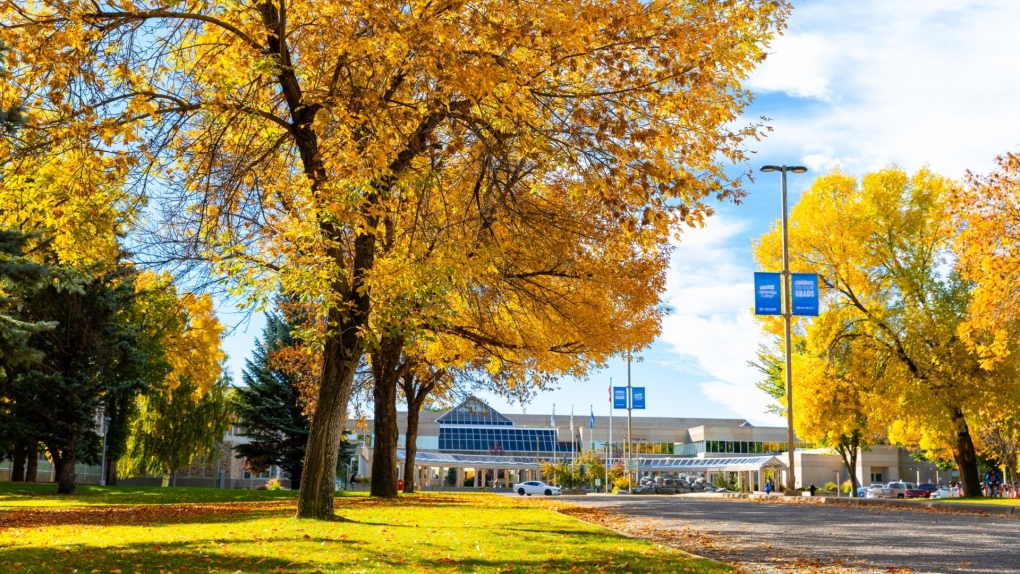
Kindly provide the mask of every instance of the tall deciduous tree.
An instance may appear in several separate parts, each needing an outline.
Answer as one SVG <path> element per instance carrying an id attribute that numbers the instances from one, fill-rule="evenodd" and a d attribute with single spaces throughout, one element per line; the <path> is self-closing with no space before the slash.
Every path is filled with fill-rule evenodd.
<path id="1" fill-rule="evenodd" d="M 975 284 L 967 321 L 961 326 L 960 334 L 989 367 L 1009 356 L 1020 337 L 1020 292 L 1015 288 L 1020 279 L 1020 153 L 1010 153 L 997 158 L 998 169 L 989 175 L 968 174 L 965 184 L 954 188 L 949 205 L 958 222 L 959 233 L 956 239 L 958 269 L 964 277 Z"/>
<path id="2" fill-rule="evenodd" d="M 825 314 L 810 325 L 807 331 L 807 339 L 794 360 L 797 387 L 794 396 L 795 428 L 800 439 L 833 449 L 840 457 L 851 479 L 851 491 L 855 497 L 859 486 L 856 470 L 859 453 L 885 438 L 885 432 L 893 410 L 887 399 L 887 388 L 902 376 L 902 366 L 884 353 L 877 352 L 870 342 L 862 338 L 855 325 L 856 312 L 832 311 Z"/>
<path id="3" fill-rule="evenodd" d="M 221 441 L 231 422 L 230 385 L 229 378 L 223 377 L 209 389 L 203 390 L 189 379 L 182 380 L 174 387 L 153 390 L 141 398 L 137 415 L 132 422 L 127 451 L 123 461 L 126 471 L 132 474 L 149 473 L 162 475 L 164 487 L 170 486 L 175 471 L 192 463 L 195 457 L 212 450 L 216 443 Z"/>
<path id="4" fill-rule="evenodd" d="M 301 480 L 310 420 L 300 403 L 300 393 L 297 379 L 273 366 L 271 357 L 280 350 L 293 347 L 295 343 L 291 325 L 278 316 L 270 313 L 260 341 L 256 341 L 252 358 L 247 361 L 242 377 L 243 385 L 234 389 L 233 403 L 239 429 L 250 441 L 234 448 L 238 457 L 244 457 L 262 467 L 277 465 L 289 474 L 292 488 L 299 488 Z"/>
<path id="5" fill-rule="evenodd" d="M 784 0 L 649 2 L 622 0 L 594 3 L 560 0 L 520 3 L 356 1 L 339 4 L 263 0 L 170 5 L 132 0 L 108 6 L 77 2 L 24 6 L 6 4 L 2 16 L 8 31 L 11 77 L 0 97 L 26 103 L 26 134 L 47 130 L 46 141 L 111 151 L 120 170 L 162 183 L 172 224 L 160 227 L 190 246 L 182 255 L 207 259 L 257 297 L 282 281 L 286 292 L 306 293 L 319 304 L 326 327 L 320 388 L 310 435 L 297 515 L 322 518 L 332 515 L 333 474 L 355 370 L 363 351 L 379 274 L 376 265 L 391 213 L 403 204 L 413 210 L 421 184 L 438 168 L 457 163 L 469 178 L 450 192 L 477 198 L 469 216 L 483 235 L 515 198 L 560 193 L 563 200 L 598 200 L 605 220 L 624 235 L 640 220 L 658 218 L 660 235 L 678 221 L 696 225 L 711 213 L 706 196 L 739 197 L 738 184 L 725 176 L 723 162 L 744 160 L 743 140 L 759 135 L 758 126 L 730 129 L 750 97 L 741 85 L 790 9 Z M 514 245 L 473 250 L 470 243 L 460 247 L 470 270 L 451 268 L 450 277 L 484 278 Z M 521 265 L 517 280 L 552 269 Z M 473 296 L 485 304 L 490 295 L 480 284 Z M 413 268 L 413 261 L 386 267 L 398 273 Z M 461 210 L 469 203 L 456 200 L 450 208 Z"/>
<path id="6" fill-rule="evenodd" d="M 967 494 L 980 494 L 972 425 L 983 405 L 1013 393 L 1017 381 L 1012 377 L 997 377 L 982 367 L 978 354 L 971 352 L 957 330 L 966 319 L 971 286 L 953 272 L 952 240 L 957 230 L 945 206 L 952 183 L 924 169 L 912 176 L 893 168 L 866 175 L 861 182 L 839 171 L 820 177 L 803 195 L 791 214 L 791 250 L 793 271 L 819 272 L 823 297 L 830 312 L 844 315 L 830 339 L 855 337 L 854 346 L 865 345 L 872 361 L 885 365 L 887 386 L 881 394 L 894 409 L 889 439 L 930 451 L 946 449 L 953 453 Z M 778 225 L 756 244 L 756 259 L 765 267 L 777 267 L 781 251 Z"/>
<path id="7" fill-rule="evenodd" d="M 232 410 L 229 400 L 230 380 L 222 375 L 221 335 L 224 329 L 215 316 L 211 296 L 180 293 L 162 277 L 145 275 L 142 283 L 161 296 L 150 298 L 150 311 L 159 326 L 159 347 L 169 367 L 163 379 L 153 384 L 145 395 L 138 397 L 137 408 L 130 422 L 130 431 L 121 467 L 128 473 L 158 473 L 164 475 L 164 486 L 168 485 L 171 473 L 191 462 L 194 457 L 211 449 L 223 436 L 231 422 Z"/>

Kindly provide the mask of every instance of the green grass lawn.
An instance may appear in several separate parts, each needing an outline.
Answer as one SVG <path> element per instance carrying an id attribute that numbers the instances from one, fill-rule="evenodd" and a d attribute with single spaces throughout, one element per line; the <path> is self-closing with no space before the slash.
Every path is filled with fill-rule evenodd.
<path id="1" fill-rule="evenodd" d="M 284 491 L 232 491 L 179 488 L 84 487 L 75 498 L 56 497 L 53 485 L 14 486 L 0 483 L 0 572 L 65 572 L 69 573 L 272 572 L 304 573 L 325 572 L 560 572 L 577 573 L 600 572 L 730 572 L 734 570 L 564 516 L 539 501 L 513 499 L 496 495 L 425 493 L 384 501 L 357 494 L 336 498 L 337 513 L 346 520 L 326 522 L 293 519 L 295 493 Z"/>
<path id="2" fill-rule="evenodd" d="M 942 503 L 952 503 L 975 504 L 988 504 L 1001 505 L 1020 506 L 1020 499 L 997 498 L 977 497 L 966 497 L 962 498 L 942 499 L 936 499 Z"/>

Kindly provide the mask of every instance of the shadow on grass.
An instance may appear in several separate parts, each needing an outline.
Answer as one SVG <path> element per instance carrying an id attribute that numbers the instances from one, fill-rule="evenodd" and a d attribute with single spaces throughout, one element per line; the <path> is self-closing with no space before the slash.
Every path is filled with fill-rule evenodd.
<path id="1" fill-rule="evenodd" d="M 183 543 L 163 544 L 158 551 L 155 543 L 97 547 L 79 544 L 56 548 L 47 548 L 20 546 L 3 548 L 0 558 L 0 571 L 13 573 L 28 572 L 143 572 L 180 571 L 184 569 L 221 572 L 315 571 L 315 565 L 306 561 L 291 560 L 278 556 L 252 556 L 236 555 L 226 552 L 214 552 Z"/>
<path id="2" fill-rule="evenodd" d="M 297 491 L 271 490 L 218 489 L 193 487 L 137 487 L 78 485 L 76 495 L 60 495 L 56 493 L 57 485 L 52 483 L 21 483 L 1 482 L 0 487 L 0 505 L 6 501 L 22 502 L 28 499 L 33 499 L 78 505 L 174 504 L 288 500 L 297 498 Z"/>
<path id="3" fill-rule="evenodd" d="M 508 558 L 501 553 L 492 553 L 492 557 L 467 557 L 452 555 L 440 549 L 425 554 L 410 555 L 399 551 L 381 552 L 357 549 L 357 558 L 328 563 L 284 558 L 277 554 L 273 556 L 247 556 L 239 553 L 221 552 L 185 543 L 163 544 L 157 551 L 155 543 L 98 548 L 79 544 L 60 548 L 6 547 L 0 555 L 0 571 L 13 573 L 32 572 L 109 572 L 119 570 L 123 572 L 202 571 L 255 573 L 270 572 L 309 573 L 321 571 L 345 571 L 370 567 L 379 572 L 499 572 L 503 573 L 548 572 L 593 572 L 623 568 L 627 571 L 662 571 L 697 574 L 732 572 L 732 570 L 701 560 L 693 560 L 665 551 L 655 553 L 601 549 L 575 556 L 551 558 L 534 551 L 529 558 Z M 339 541 L 325 540 L 331 544 Z"/>
<path id="4" fill-rule="evenodd" d="M 69 525 L 95 525 L 99 526 L 185 524 L 218 524 L 256 519 L 273 516 L 292 515 L 294 511 L 293 505 L 285 503 L 273 507 L 266 503 L 254 504 L 235 504 L 213 505 L 155 505 L 49 508 L 22 508 L 0 511 L 0 531 L 9 528 L 26 528 Z"/>

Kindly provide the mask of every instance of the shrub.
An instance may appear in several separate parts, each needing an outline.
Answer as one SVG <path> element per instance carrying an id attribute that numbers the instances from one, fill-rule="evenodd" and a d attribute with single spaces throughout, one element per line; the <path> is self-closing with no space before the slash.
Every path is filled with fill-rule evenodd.
<path id="1" fill-rule="evenodd" d="M 830 481 L 823 485 L 825 486 L 821 489 L 826 492 L 836 492 L 838 487 L 837 486 L 835 482 L 831 481 Z"/>
<path id="2" fill-rule="evenodd" d="M 630 487 L 630 480 L 628 476 L 624 475 L 616 478 L 613 483 L 616 490 L 628 490 Z"/>
<path id="3" fill-rule="evenodd" d="M 266 483 L 266 490 L 283 490 L 285 489 L 281 482 L 279 478 L 273 478 Z"/>
<path id="4" fill-rule="evenodd" d="M 849 479 L 842 484 L 841 489 L 843 493 L 850 493 L 852 489 L 852 483 Z"/>

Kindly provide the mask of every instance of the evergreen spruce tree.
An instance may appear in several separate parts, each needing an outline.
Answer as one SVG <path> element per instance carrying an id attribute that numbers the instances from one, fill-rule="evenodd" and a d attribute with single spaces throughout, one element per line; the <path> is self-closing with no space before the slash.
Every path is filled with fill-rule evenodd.
<path id="1" fill-rule="evenodd" d="M 234 395 L 235 409 L 241 433 L 251 441 L 236 448 L 238 458 L 246 458 L 251 468 L 266 468 L 272 465 L 281 466 L 291 477 L 291 488 L 297 489 L 300 485 L 310 421 L 299 404 L 299 393 L 296 379 L 270 365 L 273 353 L 297 343 L 291 332 L 292 326 L 280 317 L 269 313 L 261 341 L 256 340 L 252 359 L 247 360 L 242 377 L 244 386 L 237 387 Z"/>

